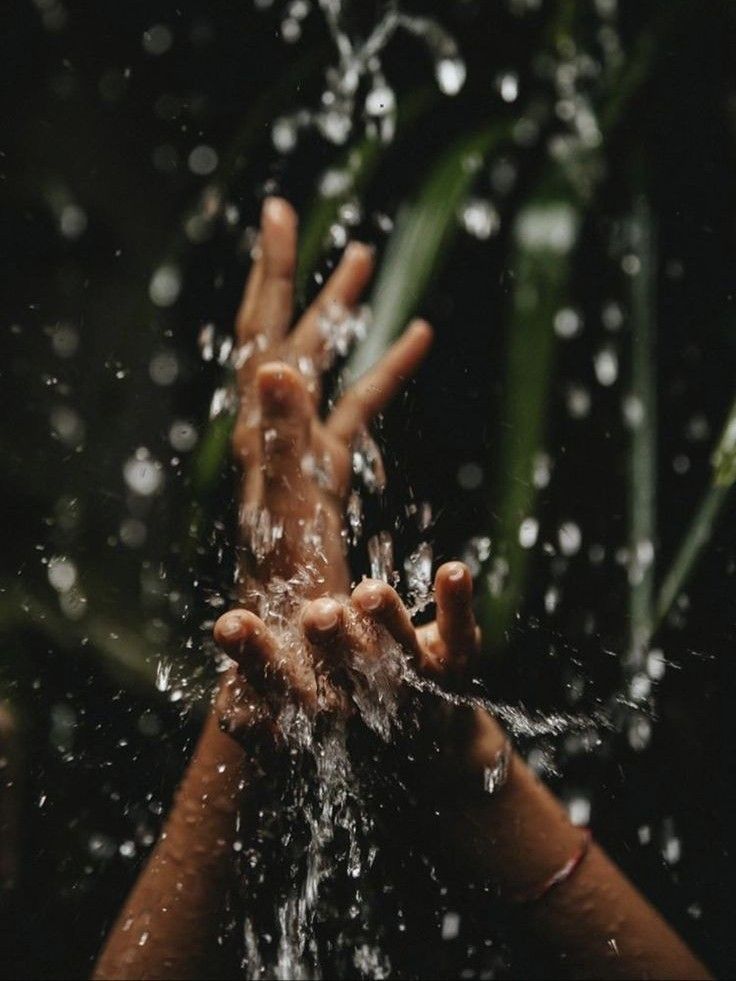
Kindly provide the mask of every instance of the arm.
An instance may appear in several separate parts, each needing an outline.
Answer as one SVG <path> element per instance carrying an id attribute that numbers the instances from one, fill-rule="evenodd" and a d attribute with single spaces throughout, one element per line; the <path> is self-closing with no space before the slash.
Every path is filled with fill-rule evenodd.
<path id="1" fill-rule="evenodd" d="M 414 324 L 366 376 L 348 389 L 324 424 L 318 417 L 322 373 L 331 365 L 321 320 L 326 309 L 349 310 L 358 299 L 372 272 L 372 250 L 357 243 L 348 248 L 320 295 L 290 333 L 296 253 L 296 215 L 285 201 L 270 198 L 264 205 L 259 248 L 236 320 L 238 347 L 235 358 L 240 406 L 233 438 L 233 451 L 242 468 L 240 521 L 239 592 L 244 606 L 260 610 L 272 584 L 308 570 L 296 603 L 325 591 L 348 592 L 349 574 L 344 548 L 342 502 L 349 486 L 351 439 L 391 398 L 417 368 L 428 348 L 432 334 L 427 325 Z M 252 745 L 248 754 L 220 726 L 242 740 L 258 729 L 257 696 L 232 669 L 221 684 L 214 713 L 210 714 L 159 841 L 104 946 L 95 971 L 96 978 L 182 978 L 211 976 L 220 957 L 217 939 L 234 865 L 232 851 L 238 814 L 254 792 L 253 770 L 247 763 L 258 750 Z M 283 530 L 274 547 L 262 548 L 263 519 Z M 305 522 L 319 527 L 320 549 L 304 533 Z M 317 462 L 330 479 L 316 479 L 309 462 Z M 260 644 L 256 626 L 250 653 L 257 658 Z M 240 655 L 249 653 L 241 638 Z M 244 617 L 239 626 L 256 623 Z"/>
<path id="2" fill-rule="evenodd" d="M 221 732 L 213 714 L 208 717 L 193 757 L 180 786 L 164 831 L 111 931 L 94 972 L 95 979 L 171 978 L 182 979 L 218 976 L 218 936 L 224 903 L 231 885 L 234 870 L 233 853 L 240 795 L 251 779 L 244 752 L 233 739 Z"/>
<path id="3" fill-rule="evenodd" d="M 500 725 L 483 710 L 463 708 L 457 726 L 432 729 L 432 712 L 425 717 L 423 746 L 403 753 L 399 744 L 397 758 L 419 760 L 414 774 L 422 802 L 402 817 L 412 836 L 424 835 L 430 851 L 439 842 L 438 857 L 453 855 L 451 872 L 480 883 L 493 883 L 516 907 L 530 928 L 550 945 L 574 976 L 610 978 L 704 979 L 711 976 L 668 925 L 597 845 L 585 846 L 585 833 L 571 824 L 563 807 L 515 754 L 511 756 L 507 779 L 492 795 L 481 792 L 483 771 L 494 768 L 507 742 Z M 309 603 L 301 615 L 304 632 L 316 664 L 357 663 L 383 656 L 376 629 L 384 628 L 409 655 L 422 673 L 458 684 L 479 644 L 472 609 L 472 584 L 469 572 L 456 562 L 441 567 L 436 580 L 438 623 L 416 632 L 398 595 L 384 582 L 365 580 L 353 592 L 348 604 L 326 597 Z M 221 631 L 231 612 L 220 620 L 219 642 L 236 653 L 232 640 Z M 262 660 L 277 663 L 276 643 L 272 640 Z M 427 816 L 439 813 L 441 823 L 427 827 Z M 557 874 L 567 868 L 555 885 L 550 885 Z"/>
<path id="4" fill-rule="evenodd" d="M 461 851 L 461 868 L 476 877 L 497 883 L 503 897 L 531 897 L 573 858 L 583 853 L 578 867 L 543 896 L 520 904 L 519 911 L 534 931 L 555 949 L 568 970 L 575 977 L 617 978 L 704 979 L 711 976 L 684 943 L 595 843 L 584 851 L 584 832 L 570 823 L 566 811 L 516 754 L 512 756 L 506 784 L 486 800 L 467 800 L 450 805 L 450 820 L 454 840 Z M 479 737 L 486 742 L 486 765 L 492 766 L 498 750 L 493 750 L 495 723 L 487 716 L 479 720 Z"/>

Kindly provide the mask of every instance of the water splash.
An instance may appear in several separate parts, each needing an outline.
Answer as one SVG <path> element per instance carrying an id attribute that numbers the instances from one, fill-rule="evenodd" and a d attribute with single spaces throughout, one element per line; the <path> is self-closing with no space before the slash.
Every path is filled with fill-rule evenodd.
<path id="1" fill-rule="evenodd" d="M 567 714 L 528 714 L 520 707 L 498 704 L 478 695 L 451 693 L 416 673 L 410 657 L 387 632 L 345 607 L 345 615 L 355 628 L 363 630 L 367 641 L 344 666 L 344 689 L 350 702 L 335 713 L 335 698 L 328 679 L 318 687 L 318 705 L 311 713 L 295 706 L 287 693 L 276 717 L 286 771 L 279 784 L 273 781 L 264 797 L 270 805 L 261 811 L 257 841 L 243 853 L 244 894 L 250 898 L 244 928 L 245 953 L 244 968 L 250 978 L 304 979 L 333 976 L 334 958 L 345 950 L 354 952 L 353 967 L 366 977 L 390 976 L 391 963 L 383 944 L 380 903 L 371 894 L 371 874 L 381 855 L 375 817 L 377 796 L 388 785 L 393 803 L 405 797 L 404 807 L 413 806 L 401 760 L 426 757 L 419 766 L 442 767 L 442 749 L 431 739 L 416 741 L 427 718 L 444 719 L 447 711 L 490 710 L 519 740 L 573 732 L 590 733 L 606 723 L 601 719 Z M 306 657 L 293 613 L 307 569 L 297 581 L 268 589 L 269 597 L 261 609 L 277 621 L 281 642 L 296 657 Z M 389 768 L 380 754 L 354 756 L 351 748 L 359 730 L 372 734 L 388 752 Z M 327 924 L 341 923 L 339 943 L 332 944 Z M 264 898 L 277 892 L 270 904 Z"/>
<path id="2" fill-rule="evenodd" d="M 344 0 L 317 0 L 337 53 L 337 63 L 326 70 L 324 88 L 318 109 L 302 108 L 275 121 L 272 128 L 274 146 L 281 153 L 290 153 L 297 147 L 300 131 L 314 128 L 328 141 L 337 145 L 345 144 L 354 134 L 358 115 L 367 134 L 386 143 L 393 139 L 396 126 L 397 98 L 383 71 L 382 55 L 397 32 L 403 31 L 417 38 L 427 49 L 433 61 L 436 84 L 445 95 L 453 96 L 460 92 L 465 82 L 466 68 L 455 40 L 435 19 L 404 13 L 397 3 L 390 4 L 365 38 L 353 37 L 347 27 Z M 308 5 L 297 6 L 292 3 L 282 26 L 282 36 L 288 43 L 301 37 L 301 22 L 308 13 Z"/>

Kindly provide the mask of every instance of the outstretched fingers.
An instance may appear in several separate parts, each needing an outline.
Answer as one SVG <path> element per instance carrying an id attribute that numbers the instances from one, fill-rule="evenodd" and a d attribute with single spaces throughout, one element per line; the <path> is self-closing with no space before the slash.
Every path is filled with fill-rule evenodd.
<path id="1" fill-rule="evenodd" d="M 354 590 L 351 597 L 351 603 L 357 612 L 385 628 L 402 648 L 415 659 L 419 667 L 423 666 L 424 656 L 417 639 L 417 635 L 408 612 L 396 591 L 385 582 L 373 579 L 364 579 Z"/>
<path id="2" fill-rule="evenodd" d="M 348 389 L 339 401 L 329 417 L 326 424 L 329 432 L 344 442 L 350 442 L 362 428 L 368 424 L 394 397 L 416 372 L 429 351 L 432 341 L 432 329 L 426 321 L 415 320 L 374 366 Z"/>

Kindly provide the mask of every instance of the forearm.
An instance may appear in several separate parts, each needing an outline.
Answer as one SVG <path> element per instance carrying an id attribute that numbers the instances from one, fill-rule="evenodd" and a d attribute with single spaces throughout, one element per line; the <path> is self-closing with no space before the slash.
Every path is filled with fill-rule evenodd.
<path id="1" fill-rule="evenodd" d="M 611 978 L 701 979 L 710 977 L 707 970 L 599 847 L 592 844 L 574 871 L 540 898 L 524 902 L 518 907 L 535 931 L 556 950 L 573 976 Z M 585 833 L 571 824 L 563 807 L 517 756 L 513 755 L 506 784 L 489 800 L 470 803 L 453 816 L 468 868 L 497 884 L 502 895 L 510 899 L 531 897 L 575 856 L 580 855 Z"/>
<path id="2" fill-rule="evenodd" d="M 233 850 L 240 801 L 247 774 L 245 754 L 234 740 L 220 732 L 215 715 L 210 715 L 176 798 L 163 833 L 114 926 L 96 965 L 95 979 L 192 978 L 216 976 L 217 939 L 225 899 L 234 874 Z"/>

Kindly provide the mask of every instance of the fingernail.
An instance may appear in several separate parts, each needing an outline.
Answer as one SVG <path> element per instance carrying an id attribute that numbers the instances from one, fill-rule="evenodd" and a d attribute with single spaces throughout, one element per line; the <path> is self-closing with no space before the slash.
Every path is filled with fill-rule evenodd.
<path id="1" fill-rule="evenodd" d="M 350 258 L 357 256 L 362 253 L 367 253 L 372 256 L 376 250 L 372 245 L 356 240 L 352 240 L 347 246 L 345 252 L 346 256 Z"/>
<path id="2" fill-rule="evenodd" d="M 363 609 L 372 612 L 378 609 L 381 604 L 382 594 L 380 587 L 374 586 L 370 587 L 366 587 L 361 597 L 361 605 Z"/>
<path id="3" fill-rule="evenodd" d="M 223 619 L 220 623 L 219 631 L 222 636 L 229 639 L 233 639 L 240 634 L 243 626 L 242 620 L 237 614 Z"/>
<path id="4" fill-rule="evenodd" d="M 465 579 L 465 569 L 463 565 L 459 563 L 454 563 L 449 573 L 448 577 L 451 582 L 456 583 Z"/>
<path id="5" fill-rule="evenodd" d="M 275 220 L 279 219 L 283 210 L 283 199 L 276 196 L 270 196 L 265 198 L 263 204 L 263 214 Z"/>
<path id="6" fill-rule="evenodd" d="M 339 617 L 340 608 L 338 604 L 333 601 L 326 601 L 317 604 L 313 611 L 313 622 L 318 630 L 324 632 L 334 629 L 337 625 Z"/>

